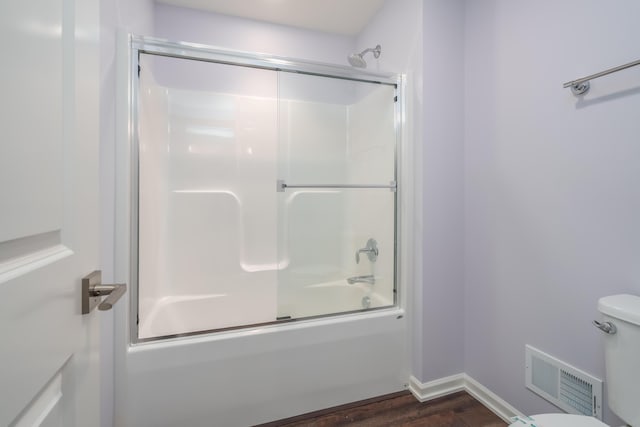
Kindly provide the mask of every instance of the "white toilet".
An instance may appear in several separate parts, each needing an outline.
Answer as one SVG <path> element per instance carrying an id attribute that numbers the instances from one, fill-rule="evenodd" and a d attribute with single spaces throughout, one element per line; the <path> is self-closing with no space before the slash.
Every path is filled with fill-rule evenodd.
<path id="1" fill-rule="evenodd" d="M 593 322 L 607 334 L 605 341 L 606 384 L 608 395 L 608 406 L 612 411 L 629 425 L 633 427 L 640 427 L 640 297 L 626 294 L 603 297 L 598 301 L 598 310 L 603 314 L 603 322 Z M 593 417 L 581 415 L 559 414 L 543 414 L 527 417 L 515 417 L 509 427 L 608 427 L 604 423 Z"/>

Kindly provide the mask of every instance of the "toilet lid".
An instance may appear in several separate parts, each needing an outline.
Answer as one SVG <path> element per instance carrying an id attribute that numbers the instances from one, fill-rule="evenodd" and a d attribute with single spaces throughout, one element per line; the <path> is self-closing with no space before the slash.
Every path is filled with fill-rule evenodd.
<path id="1" fill-rule="evenodd" d="M 567 414 L 541 414 L 528 417 L 515 417 L 509 427 L 609 427 L 597 419 L 593 417 Z"/>

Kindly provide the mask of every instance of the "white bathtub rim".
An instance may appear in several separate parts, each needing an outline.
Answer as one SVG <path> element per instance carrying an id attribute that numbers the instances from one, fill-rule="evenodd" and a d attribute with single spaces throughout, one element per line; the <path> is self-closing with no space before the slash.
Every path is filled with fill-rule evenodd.
<path id="1" fill-rule="evenodd" d="M 146 309 L 140 309 L 139 313 L 144 320 L 139 322 L 136 344 L 146 342 L 170 339 L 237 331 L 243 328 L 249 330 L 261 329 L 268 326 L 279 326 L 284 323 L 273 320 L 277 318 L 281 320 L 288 319 L 292 322 L 315 321 L 322 320 L 329 316 L 361 315 L 368 307 L 360 306 L 360 298 L 371 298 L 371 311 L 382 310 L 395 307 L 393 302 L 379 293 L 374 285 L 366 283 L 358 283 L 350 284 L 344 279 L 307 285 L 297 290 L 302 295 L 309 291 L 333 292 L 338 291 L 349 291 L 348 297 L 353 298 L 352 293 L 356 291 L 357 303 L 358 307 L 350 304 L 346 307 L 333 307 L 337 309 L 329 314 L 325 306 L 321 304 L 320 308 L 308 305 L 311 300 L 303 298 L 307 305 L 297 305 L 290 310 L 278 311 L 265 318 L 256 318 L 244 324 L 240 324 L 220 322 L 206 326 L 199 321 L 189 321 L 185 324 L 161 327 L 156 326 L 158 316 L 163 316 L 164 310 L 171 308 L 175 304 L 188 304 L 192 302 L 221 301 L 231 296 L 227 293 L 204 293 L 168 295 L 146 300 L 145 305 Z M 191 318 L 186 314 L 186 319 Z"/>
<path id="2" fill-rule="evenodd" d="M 129 343 L 127 353 L 133 353 L 151 351 L 163 348 L 170 348 L 187 344 L 202 344 L 243 338 L 261 334 L 284 333 L 290 331 L 313 328 L 328 327 L 343 323 L 364 322 L 375 319 L 389 318 L 395 320 L 404 318 L 406 314 L 404 309 L 399 307 L 388 307 L 362 312 L 347 313 L 318 318 L 302 319 L 284 323 L 278 323 L 225 331 L 216 331 L 184 335 L 171 336 L 164 338 L 162 337 Z"/>

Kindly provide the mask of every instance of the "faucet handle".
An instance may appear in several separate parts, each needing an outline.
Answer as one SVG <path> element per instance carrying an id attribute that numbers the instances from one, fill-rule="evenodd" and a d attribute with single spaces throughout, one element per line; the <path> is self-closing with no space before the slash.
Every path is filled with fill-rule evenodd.
<path id="1" fill-rule="evenodd" d="M 360 253 L 366 253 L 368 258 L 371 262 L 375 262 L 379 253 L 376 240 L 372 238 L 369 238 L 366 244 L 366 247 L 358 250 L 355 255 L 356 263 L 359 263 L 360 259 Z"/>

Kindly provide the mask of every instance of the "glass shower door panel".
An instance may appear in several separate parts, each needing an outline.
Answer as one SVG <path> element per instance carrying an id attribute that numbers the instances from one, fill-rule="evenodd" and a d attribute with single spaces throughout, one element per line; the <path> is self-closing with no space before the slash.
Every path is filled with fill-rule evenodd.
<path id="1" fill-rule="evenodd" d="M 333 189 L 329 190 L 301 189 L 279 194 L 281 238 L 279 246 L 281 265 L 278 281 L 278 317 L 282 319 L 311 317 L 392 306 L 395 302 L 395 193 L 388 190 L 370 189 Z"/>
<path id="2" fill-rule="evenodd" d="M 279 72 L 279 178 L 289 185 L 306 184 L 354 184 L 358 185 L 379 184 L 387 185 L 395 179 L 396 130 L 395 125 L 395 103 L 396 89 L 394 85 L 382 84 L 300 74 Z"/>
<path id="3" fill-rule="evenodd" d="M 278 250 L 280 267 L 278 275 L 278 318 L 282 319 L 320 316 L 395 305 L 395 193 L 388 188 L 395 179 L 396 130 L 395 125 L 395 86 L 336 78 L 279 72 L 279 130 L 278 205 L 279 227 Z"/>
<path id="4" fill-rule="evenodd" d="M 183 59 L 142 55 L 139 92 L 139 205 L 138 292 L 139 338 L 144 339 L 275 321 L 276 315 L 276 231 L 277 219 L 273 183 L 276 179 L 277 122 L 276 73 L 264 70 Z"/>

